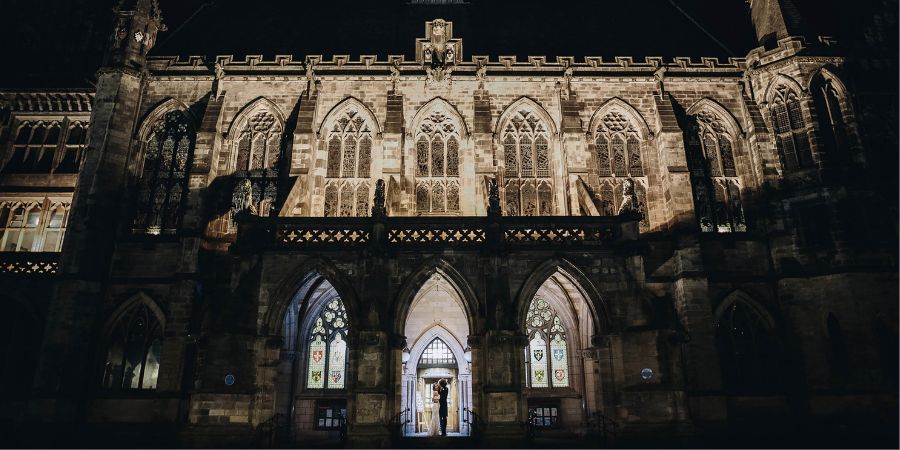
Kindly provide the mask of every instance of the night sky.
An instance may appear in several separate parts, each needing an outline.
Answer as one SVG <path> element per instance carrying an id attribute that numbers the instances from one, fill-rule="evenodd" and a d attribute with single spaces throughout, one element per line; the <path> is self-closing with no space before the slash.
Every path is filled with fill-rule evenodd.
<path id="1" fill-rule="evenodd" d="M 270 58 L 276 54 L 371 55 L 403 54 L 412 57 L 415 38 L 424 36 L 424 21 L 439 17 L 453 21 L 455 34 L 464 39 L 463 56 L 490 55 L 494 61 L 498 55 L 545 56 L 552 62 L 555 56 L 693 56 L 742 57 L 756 44 L 746 0 L 596 0 L 592 1 L 536 0 L 469 0 L 466 6 L 411 6 L 409 0 L 330 0 L 314 3 L 309 1 L 159 0 L 168 30 L 160 35 L 153 55 L 261 54 Z M 15 69 L 0 72 L 0 87 L 89 87 L 100 64 L 111 25 L 111 8 L 115 0 L 7 0 L 8 7 L 0 17 L 0 41 L 16 43 L 6 55 L 16 61 Z M 836 35 L 841 27 L 832 11 L 823 5 L 837 0 L 796 0 L 817 33 Z M 857 0 L 859 4 L 876 3 L 880 0 Z"/>

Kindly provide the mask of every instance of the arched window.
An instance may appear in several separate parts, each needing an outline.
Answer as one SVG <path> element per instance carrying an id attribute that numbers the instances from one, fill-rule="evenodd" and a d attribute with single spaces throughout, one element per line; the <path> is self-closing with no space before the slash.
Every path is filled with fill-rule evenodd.
<path id="1" fill-rule="evenodd" d="M 39 237 L 39 230 L 42 214 L 42 209 L 40 203 L 31 202 L 27 203 L 13 203 L 5 205 L 0 211 L 0 224 L 3 228 L 3 233 L 0 237 L 0 248 L 7 252 L 22 252 L 41 251 L 41 243 Z"/>
<path id="2" fill-rule="evenodd" d="M 784 86 L 779 86 L 775 90 L 771 108 L 772 121 L 776 137 L 776 143 L 785 173 L 793 172 L 814 167 L 810 145 L 798 95 L 792 90 Z"/>
<path id="3" fill-rule="evenodd" d="M 145 303 L 141 303 L 119 319 L 109 336 L 107 344 L 107 354 L 102 383 L 105 388 L 112 389 L 156 389 L 159 372 L 163 330 L 156 316 Z"/>
<path id="4" fill-rule="evenodd" d="M 334 297 L 324 306 L 315 319 L 313 327 L 308 340 L 308 362 L 306 382 L 307 389 L 339 389 L 345 387 L 348 348 L 347 343 L 348 320 L 343 303 L 339 297 Z"/>
<path id="5" fill-rule="evenodd" d="M 686 138 L 688 159 L 694 193 L 695 209 L 701 230 L 705 232 L 742 232 L 747 230 L 741 195 L 741 181 L 737 174 L 734 153 L 734 137 L 719 114 L 708 109 L 702 109 L 689 119 L 688 134 Z"/>
<path id="6" fill-rule="evenodd" d="M 137 212 L 134 222 L 134 231 L 149 234 L 174 233 L 179 228 L 188 191 L 188 183 L 193 157 L 195 141 L 195 133 L 186 116 L 181 111 L 171 111 L 158 120 L 152 127 L 144 146 L 144 159 L 139 191 Z"/>
<path id="7" fill-rule="evenodd" d="M 367 181 L 370 176 L 373 132 L 369 122 L 354 104 L 344 110 L 330 126 L 330 130 L 326 140 L 327 144 L 325 212 L 325 217 L 339 216 L 369 216 L 369 203 L 370 189 Z M 341 195 L 329 195 L 329 190 L 340 190 Z"/>
<path id="8" fill-rule="evenodd" d="M 558 315 L 547 300 L 539 296 L 535 296 L 529 307 L 526 318 L 526 333 L 529 340 L 529 344 L 526 350 L 526 383 L 529 388 L 569 387 L 568 346 L 565 331 Z"/>
<path id="9" fill-rule="evenodd" d="M 640 231 L 649 231 L 650 225 L 646 199 L 647 180 L 644 174 L 641 151 L 642 141 L 637 120 L 628 112 L 618 107 L 604 114 L 593 131 L 593 144 L 600 181 L 600 188 L 596 193 L 598 210 L 605 215 L 614 215 L 620 213 L 619 209 L 623 202 L 623 183 L 626 178 L 631 178 L 634 184 L 642 218 L 640 224 Z"/>
<path id="10" fill-rule="evenodd" d="M 549 154 L 550 135 L 547 126 L 539 116 L 526 108 L 514 114 L 507 122 L 503 132 L 503 143 L 505 167 L 505 215 L 551 215 L 553 211 L 552 185 Z"/>
<path id="11" fill-rule="evenodd" d="M 70 126 L 65 143 L 64 154 L 55 171 L 57 173 L 77 173 L 80 167 L 86 145 L 87 133 L 87 126 L 75 120 Z"/>
<path id="12" fill-rule="evenodd" d="M 12 156 L 5 167 L 3 172 L 12 173 L 50 173 L 55 161 L 56 151 L 60 141 L 61 129 L 58 121 L 45 122 L 41 121 L 33 123 L 25 121 L 19 128 L 13 145 Z"/>
<path id="13" fill-rule="evenodd" d="M 458 367 L 456 358 L 447 344 L 442 339 L 435 337 L 423 351 L 417 367 L 422 368 L 445 367 L 454 369 Z"/>
<path id="14" fill-rule="evenodd" d="M 849 142 L 847 124 L 845 120 L 841 105 L 840 96 L 834 85 L 834 81 L 819 74 L 813 79 L 811 90 L 817 114 L 821 141 L 826 155 L 839 161 L 849 159 Z"/>
<path id="15" fill-rule="evenodd" d="M 784 377 L 777 353 L 781 346 L 774 334 L 773 324 L 754 307 L 742 300 L 736 300 L 725 308 L 714 324 L 718 351 L 722 370 L 724 387 L 728 390 L 736 392 L 767 392 L 778 391 L 783 387 L 780 380 Z"/>
<path id="16" fill-rule="evenodd" d="M 238 124 L 239 133 L 235 141 L 235 150 L 234 183 L 232 201 L 232 214 L 243 211 L 262 216 L 273 215 L 278 189 L 278 178 L 283 127 L 279 118 L 270 111 L 263 109 L 249 115 Z"/>
<path id="17" fill-rule="evenodd" d="M 419 214 L 440 213 L 456 213 L 460 210 L 459 189 L 459 149 L 460 141 L 459 126 L 454 119 L 437 109 L 423 120 L 417 131 L 415 148 L 416 168 L 416 209 Z"/>

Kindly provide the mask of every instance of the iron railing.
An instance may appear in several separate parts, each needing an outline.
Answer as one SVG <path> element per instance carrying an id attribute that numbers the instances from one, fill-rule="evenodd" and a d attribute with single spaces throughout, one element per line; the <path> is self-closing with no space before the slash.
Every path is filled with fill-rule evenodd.
<path id="1" fill-rule="evenodd" d="M 600 439 L 608 446 L 614 446 L 619 434 L 620 425 L 613 419 L 599 412 L 595 412 L 593 415 L 593 423 L 596 433 L 598 433 Z"/>
<path id="2" fill-rule="evenodd" d="M 464 416 L 464 420 L 469 426 L 469 434 L 474 438 L 479 438 L 484 430 L 484 422 L 479 415 L 472 410 L 468 408 L 463 408 Z"/>
<path id="3" fill-rule="evenodd" d="M 285 414 L 276 414 L 258 426 L 257 431 L 257 442 L 259 447 L 264 448 L 277 448 L 286 446 L 288 444 L 290 431 L 290 423 L 289 416 Z"/>
<path id="4" fill-rule="evenodd" d="M 403 431 L 407 423 L 409 423 L 410 408 L 406 408 L 394 415 L 389 422 L 389 426 L 391 433 L 392 442 L 397 443 L 400 441 L 403 436 Z"/>

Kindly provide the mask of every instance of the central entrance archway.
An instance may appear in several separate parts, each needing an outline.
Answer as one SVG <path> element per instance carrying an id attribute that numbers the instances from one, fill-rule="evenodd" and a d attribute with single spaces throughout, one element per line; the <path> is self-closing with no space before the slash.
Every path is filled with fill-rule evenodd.
<path id="1" fill-rule="evenodd" d="M 471 408 L 472 397 L 471 358 L 467 348 L 469 332 L 469 322 L 459 294 L 441 273 L 434 273 L 422 286 L 413 301 L 406 318 L 404 330 L 408 345 L 404 352 L 402 367 L 402 380 L 401 403 L 404 409 L 409 408 L 411 418 L 404 428 L 404 436 L 429 435 L 433 426 L 432 415 L 437 413 L 437 405 L 432 402 L 433 385 L 443 378 L 449 382 L 447 434 L 468 435 L 470 431 L 464 415 L 466 410 Z"/>

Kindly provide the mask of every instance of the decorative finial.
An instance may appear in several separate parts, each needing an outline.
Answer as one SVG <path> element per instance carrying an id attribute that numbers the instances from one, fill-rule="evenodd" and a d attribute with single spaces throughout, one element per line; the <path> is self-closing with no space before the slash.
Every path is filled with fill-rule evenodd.
<path id="1" fill-rule="evenodd" d="M 385 182 L 383 179 L 379 179 L 376 181 L 372 213 L 372 217 L 386 217 L 385 196 Z"/>

